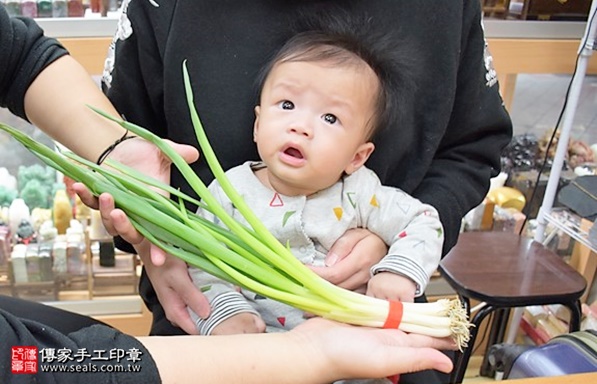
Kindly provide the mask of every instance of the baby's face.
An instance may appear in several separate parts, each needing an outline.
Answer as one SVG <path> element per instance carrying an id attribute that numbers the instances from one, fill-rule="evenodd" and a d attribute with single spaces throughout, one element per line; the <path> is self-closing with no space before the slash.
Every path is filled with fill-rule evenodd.
<path id="1" fill-rule="evenodd" d="M 261 104 L 255 108 L 256 115 L 254 137 L 261 158 L 268 167 L 260 176 L 263 181 L 278 192 L 288 195 L 308 195 L 335 184 L 344 172 L 351 174 L 363 164 L 373 150 L 373 144 L 366 141 L 373 116 L 379 84 L 374 72 L 366 65 L 356 66 L 333 65 L 327 62 L 309 62 L 293 61 L 276 64 L 267 78 L 262 91 Z"/>

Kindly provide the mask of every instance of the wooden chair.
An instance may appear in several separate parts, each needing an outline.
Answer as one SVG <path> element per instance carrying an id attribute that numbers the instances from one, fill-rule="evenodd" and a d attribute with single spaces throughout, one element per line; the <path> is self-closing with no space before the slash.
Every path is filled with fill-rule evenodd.
<path id="1" fill-rule="evenodd" d="M 453 372 L 451 378 L 451 383 L 461 383 L 469 361 L 481 323 L 490 313 L 495 313 L 490 329 L 488 347 L 503 341 L 510 308 L 554 304 L 562 304 L 571 310 L 570 332 L 580 329 L 580 298 L 586 288 L 586 281 L 579 273 L 549 249 L 531 239 L 507 232 L 466 232 L 461 234 L 456 245 L 441 261 L 439 268 L 441 274 L 456 292 L 470 316 L 470 299 L 477 300 L 483 303 L 480 310 L 472 317 L 471 339 L 467 348 L 461 353 L 456 353 Z"/>

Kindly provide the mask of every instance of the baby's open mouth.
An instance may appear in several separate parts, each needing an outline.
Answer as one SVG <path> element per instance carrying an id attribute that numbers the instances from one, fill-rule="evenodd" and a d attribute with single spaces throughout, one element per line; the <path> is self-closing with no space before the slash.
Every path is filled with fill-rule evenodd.
<path id="1" fill-rule="evenodd" d="M 292 147 L 289 147 L 283 152 L 287 155 L 295 158 L 302 159 L 303 159 L 303 156 L 300 150 L 297 149 Z"/>

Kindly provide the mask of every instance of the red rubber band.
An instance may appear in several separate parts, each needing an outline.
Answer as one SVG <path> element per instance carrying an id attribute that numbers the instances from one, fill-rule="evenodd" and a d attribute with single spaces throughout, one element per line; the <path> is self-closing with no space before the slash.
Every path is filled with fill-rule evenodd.
<path id="1" fill-rule="evenodd" d="M 384 329 L 397 329 L 401 322 L 403 314 L 403 306 L 402 302 L 398 301 L 389 301 L 389 310 L 387 318 L 383 326 Z M 391 381 L 392 384 L 397 384 L 399 381 L 400 375 L 397 374 L 386 378 Z"/>
<path id="2" fill-rule="evenodd" d="M 383 326 L 384 329 L 397 329 L 401 322 L 403 314 L 403 306 L 402 302 L 390 300 L 389 303 L 389 310 L 387 318 Z"/>

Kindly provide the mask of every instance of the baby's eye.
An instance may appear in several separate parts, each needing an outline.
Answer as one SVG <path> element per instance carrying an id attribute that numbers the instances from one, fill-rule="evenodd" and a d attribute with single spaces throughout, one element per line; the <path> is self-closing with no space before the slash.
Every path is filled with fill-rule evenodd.
<path id="1" fill-rule="evenodd" d="M 328 113 L 323 116 L 324 121 L 327 123 L 332 124 L 336 123 L 337 119 L 337 118 L 335 115 L 331 114 Z"/>
<path id="2" fill-rule="evenodd" d="M 280 103 L 281 108 L 285 110 L 290 110 L 294 109 L 294 105 L 291 101 L 287 100 L 285 100 Z"/>

